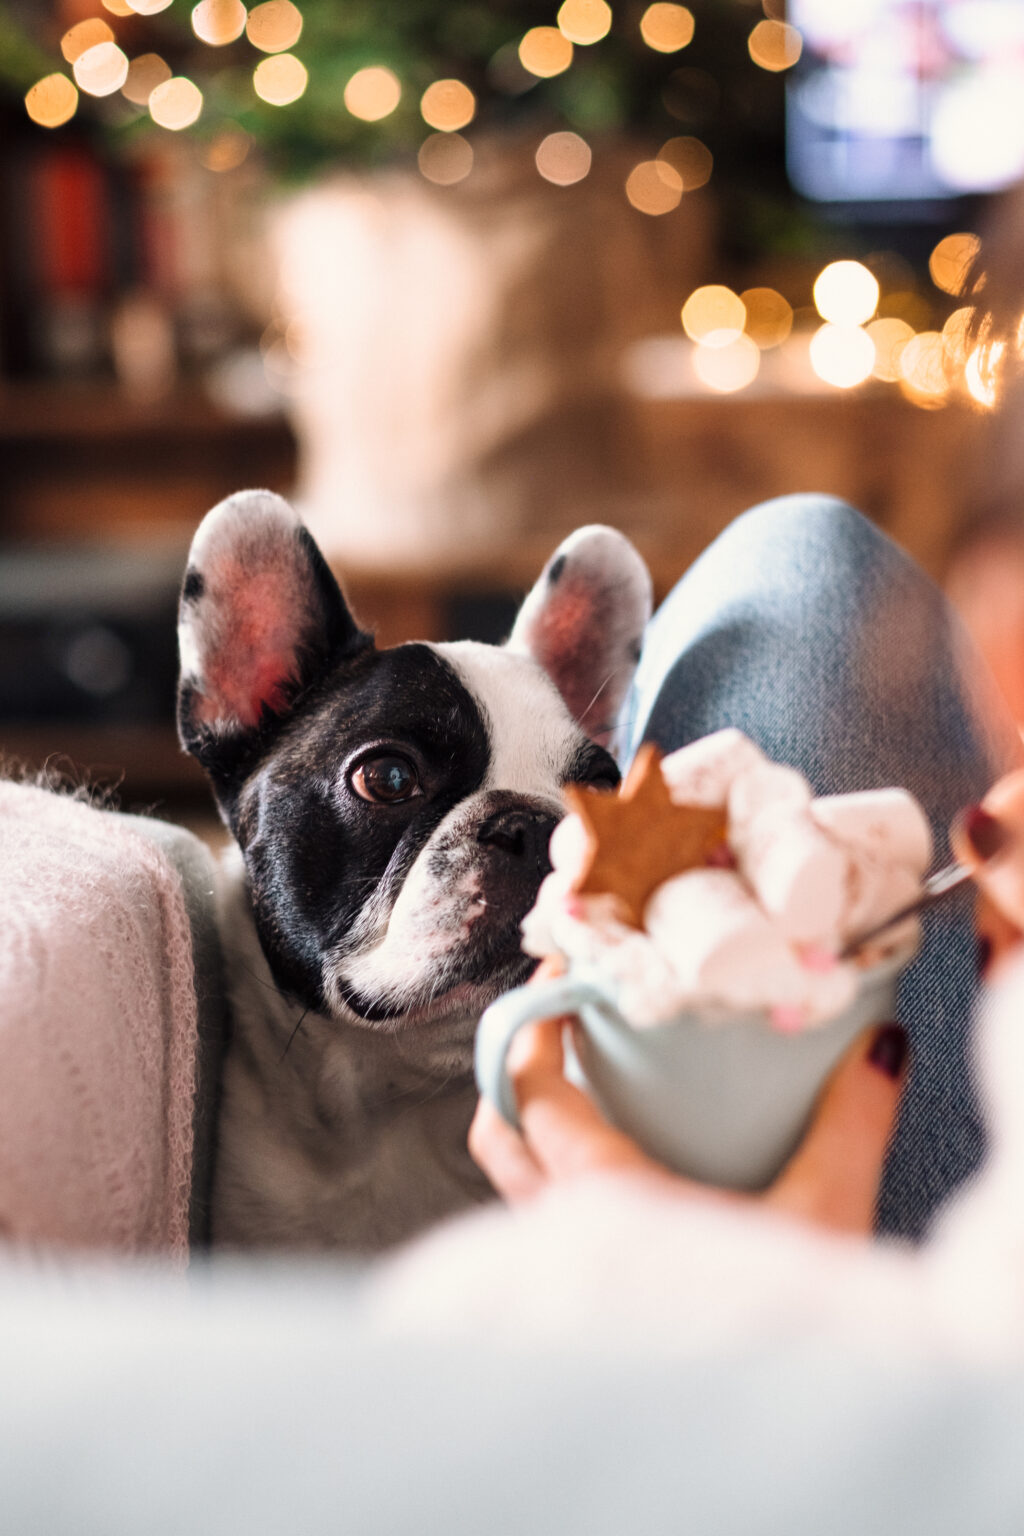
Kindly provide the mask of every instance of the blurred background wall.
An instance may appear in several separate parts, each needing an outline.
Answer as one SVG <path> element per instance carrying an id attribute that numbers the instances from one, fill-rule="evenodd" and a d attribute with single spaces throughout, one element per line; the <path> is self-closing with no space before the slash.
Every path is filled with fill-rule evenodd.
<path id="1" fill-rule="evenodd" d="M 1024 0 L 693 0 L 688 6 L 627 0 L 408 0 L 390 8 L 352 0 L 0 0 L 0 752 L 123 783 L 122 800 L 188 815 L 204 791 L 173 739 L 174 607 L 187 541 L 207 506 L 242 485 L 265 484 L 297 500 L 361 614 L 385 639 L 502 636 L 519 598 L 560 536 L 585 520 L 613 522 L 637 541 L 663 594 L 718 530 L 756 500 L 794 490 L 829 490 L 860 505 L 948 586 L 989 657 L 1008 703 L 1024 719 L 1024 549 L 1018 352 L 1024 264 Z"/>

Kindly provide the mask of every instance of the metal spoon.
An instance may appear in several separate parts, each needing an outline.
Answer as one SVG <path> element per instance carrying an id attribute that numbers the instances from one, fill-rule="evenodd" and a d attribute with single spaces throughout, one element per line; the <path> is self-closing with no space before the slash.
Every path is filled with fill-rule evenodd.
<path id="1" fill-rule="evenodd" d="M 913 901 L 892 914 L 883 921 L 850 941 L 840 953 L 839 958 L 844 960 L 851 958 L 868 943 L 924 908 L 944 898 L 972 879 L 972 871 L 956 862 L 944 867 L 924 881 L 920 895 Z"/>

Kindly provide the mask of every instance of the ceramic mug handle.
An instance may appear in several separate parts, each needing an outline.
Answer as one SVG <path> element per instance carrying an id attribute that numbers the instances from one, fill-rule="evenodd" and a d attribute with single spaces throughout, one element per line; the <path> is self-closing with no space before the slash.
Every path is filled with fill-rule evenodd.
<path id="1" fill-rule="evenodd" d="M 515 1096 L 506 1065 L 508 1051 L 515 1036 L 523 1026 L 542 1018 L 576 1012 L 585 1005 L 607 1010 L 609 1000 L 595 985 L 565 975 L 537 983 L 524 985 L 502 996 L 489 1006 L 480 1020 L 475 1041 L 475 1071 L 478 1088 L 514 1129 L 520 1127 Z"/>

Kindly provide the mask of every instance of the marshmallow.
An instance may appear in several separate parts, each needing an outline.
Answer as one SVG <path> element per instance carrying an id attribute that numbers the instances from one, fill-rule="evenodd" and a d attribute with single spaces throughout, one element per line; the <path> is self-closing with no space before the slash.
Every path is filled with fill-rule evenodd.
<path id="1" fill-rule="evenodd" d="M 767 763 L 767 758 L 752 741 L 736 729 L 728 728 L 691 743 L 662 759 L 661 770 L 672 800 L 676 804 L 717 808 L 726 806 L 730 788 L 739 774 Z"/>
<path id="2" fill-rule="evenodd" d="M 811 786 L 798 770 L 764 760 L 741 771 L 731 784 L 728 799 L 729 840 L 734 852 L 741 853 L 743 840 L 761 812 L 769 811 L 774 815 L 784 810 L 804 810 L 811 802 Z"/>
<path id="3" fill-rule="evenodd" d="M 933 847 L 930 827 L 921 807 L 909 793 L 901 789 L 888 788 L 879 790 L 824 797 L 812 801 L 810 812 L 815 822 L 837 841 L 864 855 L 885 868 L 902 867 L 922 878 L 933 859 Z"/>
<path id="4" fill-rule="evenodd" d="M 785 809 L 775 813 L 766 809 L 751 823 L 738 851 L 740 869 L 766 914 L 777 920 L 781 932 L 792 942 L 828 946 L 833 943 L 846 909 L 848 856 L 815 825 L 806 811 Z"/>

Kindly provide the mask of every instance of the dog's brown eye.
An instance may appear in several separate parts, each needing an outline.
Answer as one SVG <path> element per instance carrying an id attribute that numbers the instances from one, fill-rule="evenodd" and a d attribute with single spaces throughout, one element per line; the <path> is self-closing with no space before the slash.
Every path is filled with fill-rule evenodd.
<path id="1" fill-rule="evenodd" d="M 351 788 L 363 799 L 376 802 L 393 803 L 404 801 L 419 793 L 418 777 L 414 766 L 405 758 L 391 754 L 383 754 L 365 760 L 354 769 L 350 777 Z"/>

